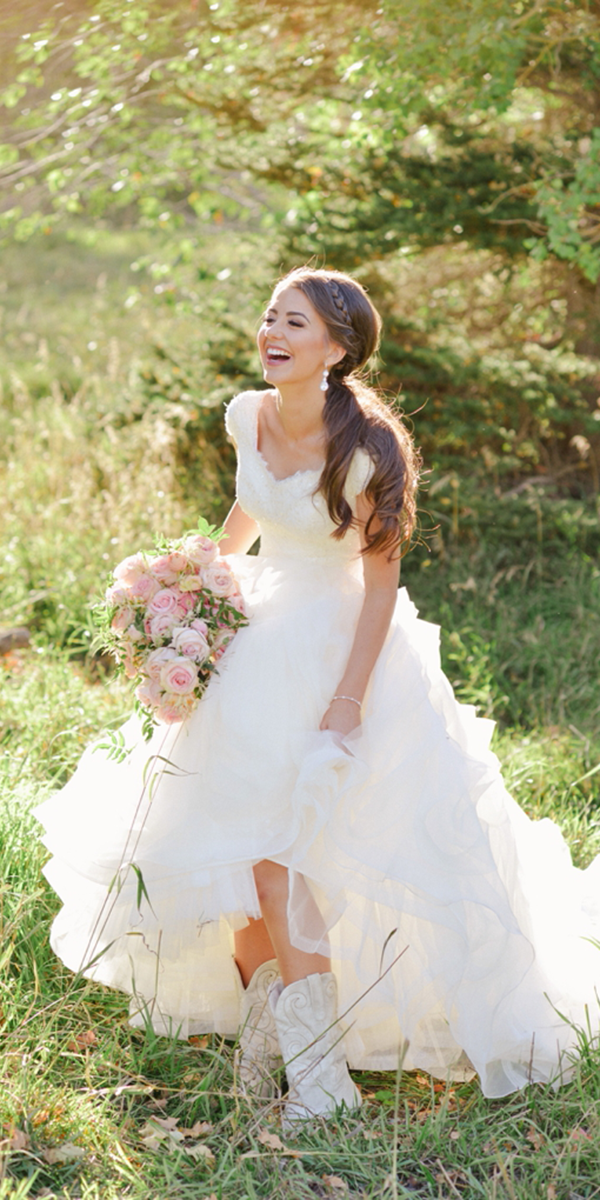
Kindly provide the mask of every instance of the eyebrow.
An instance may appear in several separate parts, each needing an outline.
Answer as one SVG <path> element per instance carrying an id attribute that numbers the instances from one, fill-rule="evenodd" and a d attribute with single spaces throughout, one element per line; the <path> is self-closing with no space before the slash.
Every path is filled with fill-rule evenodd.
<path id="1" fill-rule="evenodd" d="M 306 314 L 299 311 L 289 310 L 286 312 L 286 316 L 299 316 L 306 320 L 310 323 L 310 320 Z M 272 312 L 276 313 L 278 309 L 274 306 L 270 306 L 267 310 L 267 314 Z"/>

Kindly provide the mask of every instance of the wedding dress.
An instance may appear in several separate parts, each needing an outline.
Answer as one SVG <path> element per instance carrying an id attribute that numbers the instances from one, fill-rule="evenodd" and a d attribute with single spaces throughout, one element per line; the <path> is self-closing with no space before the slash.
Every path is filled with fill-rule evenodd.
<path id="1" fill-rule="evenodd" d="M 456 701 L 440 666 L 437 628 L 419 619 L 405 589 L 400 590 L 390 632 L 370 680 L 361 729 L 347 738 L 317 729 L 345 668 L 364 594 L 357 532 L 336 541 L 314 469 L 276 480 L 257 448 L 257 416 L 262 393 L 245 392 L 230 403 L 225 421 L 238 449 L 237 495 L 241 506 L 261 526 L 260 554 L 231 558 L 247 604 L 250 624 L 237 633 L 197 710 L 181 725 L 159 727 L 147 743 L 134 716 L 122 727 L 123 755 L 112 758 L 104 737 L 88 749 L 68 785 L 38 809 L 52 857 L 44 870 L 64 904 L 53 925 L 52 946 L 68 967 L 132 995 L 132 1022 L 151 1020 L 158 1032 L 236 1034 L 240 1013 L 240 987 L 232 956 L 234 931 L 260 915 L 252 868 L 260 859 L 274 859 L 290 870 L 289 923 L 293 943 L 303 951 L 330 953 L 346 1025 L 345 1049 L 351 1067 L 394 1070 L 399 1061 L 451 1080 L 477 1070 L 486 1096 L 501 1096 L 531 1081 L 560 1081 L 567 1077 L 580 1026 L 597 1037 L 600 1021 L 600 856 L 585 872 L 574 868 L 559 828 L 549 820 L 531 822 L 507 793 L 489 743 L 493 725 Z M 355 452 L 345 490 L 351 505 L 368 482 L 371 463 L 364 451 Z"/>

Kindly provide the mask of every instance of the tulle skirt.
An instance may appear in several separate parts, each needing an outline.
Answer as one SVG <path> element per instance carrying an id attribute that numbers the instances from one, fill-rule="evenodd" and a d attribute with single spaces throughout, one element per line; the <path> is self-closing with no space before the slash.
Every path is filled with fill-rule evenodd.
<path id="1" fill-rule="evenodd" d="M 440 667 L 437 627 L 419 620 L 405 590 L 400 590 L 391 629 L 372 676 L 360 731 L 346 739 L 317 729 L 347 662 L 364 594 L 359 565 L 304 558 L 238 557 L 234 565 L 250 610 L 250 624 L 237 634 L 200 704 L 185 724 L 159 727 L 147 743 L 134 716 L 120 729 L 120 751 L 103 739 L 86 751 L 68 786 L 37 809 L 52 856 L 44 871 L 64 904 L 53 925 L 52 946 L 69 968 L 131 994 L 132 1021 L 183 1036 L 210 1030 L 232 1036 L 238 1028 L 240 992 L 233 956 L 233 933 L 260 915 L 252 867 L 265 858 L 290 868 L 288 915 L 292 941 L 302 951 L 330 953 L 345 1016 L 347 1057 L 352 1067 L 382 1069 L 419 1067 L 441 1078 L 459 1079 L 476 1070 L 486 1096 L 501 1096 L 531 1081 L 559 1082 L 568 1076 L 580 1026 L 597 1036 L 600 1023 L 600 857 L 585 872 L 574 868 L 559 829 L 550 821 L 531 822 L 506 792 L 489 740 L 493 725 L 456 701 Z"/>

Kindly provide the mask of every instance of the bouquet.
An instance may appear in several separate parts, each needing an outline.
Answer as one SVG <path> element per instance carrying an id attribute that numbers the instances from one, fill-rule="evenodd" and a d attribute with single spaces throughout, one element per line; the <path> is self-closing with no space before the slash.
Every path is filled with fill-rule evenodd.
<path id="1" fill-rule="evenodd" d="M 225 533 L 201 519 L 196 530 L 188 532 L 179 540 L 158 542 L 153 552 L 141 551 L 126 558 L 115 567 L 103 601 L 95 607 L 103 647 L 113 654 L 127 678 L 135 681 L 135 694 L 144 719 L 144 733 L 149 737 L 157 721 L 169 724 L 182 721 L 192 712 L 205 690 L 218 661 L 240 626 L 247 624 L 244 601 L 230 566 L 218 553 L 218 544 Z"/>

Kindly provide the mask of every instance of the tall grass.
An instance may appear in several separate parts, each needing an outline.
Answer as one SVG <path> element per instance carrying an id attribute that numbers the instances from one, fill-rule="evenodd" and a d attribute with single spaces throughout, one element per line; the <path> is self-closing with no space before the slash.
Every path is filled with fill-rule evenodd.
<path id="1" fill-rule="evenodd" d="M 159 529 L 171 535 L 194 523 L 198 511 L 220 519 L 231 491 L 233 458 L 220 433 L 219 401 L 233 382 L 211 377 L 208 350 L 197 362 L 186 343 L 190 329 L 177 321 L 159 331 L 142 295 L 128 310 L 130 247 L 124 242 L 100 272 L 94 254 L 79 263 L 67 289 L 60 252 L 53 268 L 52 309 L 41 309 L 16 281 L 5 307 L 6 355 L 0 371 L 5 389 L 0 414 L 0 482 L 5 500 L 0 513 L 0 611 L 3 624 L 29 624 L 34 644 L 0 660 L 0 1022 L 0 1200 L 42 1197 L 70 1200 L 215 1200 L 420 1197 L 502 1200 L 573 1200 L 600 1196 L 600 1059 L 584 1038 L 573 1081 L 557 1092 L 535 1087 L 505 1101 L 484 1102 L 475 1083 L 449 1088 L 416 1073 L 358 1075 L 365 1101 L 361 1113 L 283 1138 L 275 1109 L 264 1110 L 239 1095 L 232 1047 L 217 1037 L 178 1042 L 128 1028 L 126 998 L 69 974 L 49 951 L 48 929 L 58 903 L 41 874 L 44 857 L 31 807 L 68 778 L 85 744 L 100 729 L 125 717 L 129 693 L 90 652 L 89 606 L 111 564 Z M 404 578 L 424 617 L 443 622 L 443 660 L 460 696 L 501 721 L 495 744 L 512 791 L 531 816 L 557 819 L 582 867 L 600 850 L 598 700 L 598 541 L 595 509 L 578 501 L 540 501 L 535 492 L 506 497 L 472 493 L 465 481 L 446 478 L 431 488 L 422 520 L 434 530 L 403 564 Z M 197 403 L 201 380 L 211 404 Z"/>

